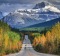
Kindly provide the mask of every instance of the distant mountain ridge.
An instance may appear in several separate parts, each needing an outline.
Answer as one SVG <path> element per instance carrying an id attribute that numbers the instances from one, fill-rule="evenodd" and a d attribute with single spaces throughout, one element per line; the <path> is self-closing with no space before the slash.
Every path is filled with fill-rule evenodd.
<path id="1" fill-rule="evenodd" d="M 58 22 L 60 22 L 60 16 L 59 18 L 52 20 L 46 22 L 40 23 L 33 25 L 27 27 L 49 27 L 54 25 Z"/>

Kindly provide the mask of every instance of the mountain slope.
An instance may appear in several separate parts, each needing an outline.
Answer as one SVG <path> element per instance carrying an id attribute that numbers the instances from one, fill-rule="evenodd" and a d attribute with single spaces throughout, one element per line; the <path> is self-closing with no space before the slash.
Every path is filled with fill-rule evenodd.
<path id="1" fill-rule="evenodd" d="M 52 26 L 58 22 L 60 22 L 60 18 L 59 18 L 49 21 L 37 24 L 29 26 L 27 27 L 48 27 Z"/>
<path id="2" fill-rule="evenodd" d="M 0 14 L 0 21 L 1 19 L 2 17 L 3 19 L 3 15 L 1 11 Z"/>
<path id="3" fill-rule="evenodd" d="M 54 18 L 57 18 L 57 15 L 60 15 L 58 14 L 56 15 L 56 14 L 54 14 L 53 12 L 47 12 L 47 15 L 46 12 L 39 12 L 38 14 L 33 13 L 33 14 L 30 14 L 25 11 L 22 12 L 21 10 L 20 12 L 14 12 L 15 13 L 10 14 L 4 18 L 4 21 L 7 22 L 11 27 L 15 27 L 15 28 L 23 28 L 23 27 L 27 27 L 27 26 L 34 25 L 34 24 L 37 24 L 40 23 L 54 19 Z M 40 13 L 41 13 L 41 14 Z M 48 15 L 48 16 L 47 16 Z"/>
<path id="4" fill-rule="evenodd" d="M 13 13 L 11 14 L 10 14 L 4 18 L 4 21 L 10 25 L 11 27 L 20 28 L 24 27 L 35 24 L 42 22 L 44 20 L 37 20 L 33 18 L 31 18 L 25 15 L 26 14 L 22 15 L 19 13 Z"/>

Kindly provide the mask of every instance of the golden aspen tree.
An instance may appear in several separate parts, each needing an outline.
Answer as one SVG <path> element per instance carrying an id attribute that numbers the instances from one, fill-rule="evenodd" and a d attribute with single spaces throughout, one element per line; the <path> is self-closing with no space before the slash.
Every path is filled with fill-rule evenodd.
<path id="1" fill-rule="evenodd" d="M 42 34 L 41 39 L 41 43 L 44 47 L 46 43 L 46 36 L 45 38 L 44 34 Z"/>

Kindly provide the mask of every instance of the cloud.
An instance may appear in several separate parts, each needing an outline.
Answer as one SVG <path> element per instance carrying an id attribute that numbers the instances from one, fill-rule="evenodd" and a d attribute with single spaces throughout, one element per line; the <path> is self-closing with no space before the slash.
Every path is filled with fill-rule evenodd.
<path id="1" fill-rule="evenodd" d="M 30 4 L 28 3 L 32 4 L 30 3 L 34 4 L 39 3 L 43 1 L 49 2 L 56 5 L 60 5 L 60 0 L 0 0 L 0 3 L 15 3 L 26 4 Z"/>
<path id="2" fill-rule="evenodd" d="M 60 5 L 60 0 L 46 0 L 49 2 L 56 5 Z"/>
<path id="3" fill-rule="evenodd" d="M 28 3 L 29 4 L 36 4 L 44 1 L 48 2 L 52 4 L 60 9 L 60 0 L 0 0 L 0 3 L 11 3 L 9 4 L 13 3 L 26 4 L 27 4 L 27 7 L 29 7 Z M 24 7 L 25 7 L 25 6 L 24 5 Z"/>
<path id="4" fill-rule="evenodd" d="M 27 3 L 36 3 L 41 1 L 43 0 L 0 0 L 0 3 L 24 3 L 22 4 Z"/>

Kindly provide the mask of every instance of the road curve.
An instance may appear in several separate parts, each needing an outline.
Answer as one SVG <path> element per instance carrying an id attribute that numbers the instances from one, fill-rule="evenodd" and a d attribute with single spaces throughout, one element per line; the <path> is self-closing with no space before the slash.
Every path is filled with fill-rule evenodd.
<path id="1" fill-rule="evenodd" d="M 37 51 L 33 51 L 35 50 L 33 49 L 29 39 L 28 40 L 28 35 L 25 35 L 25 39 L 24 39 L 21 51 L 18 53 L 6 55 L 7 56 L 58 56 L 56 55 L 46 54 L 35 52 Z"/>

